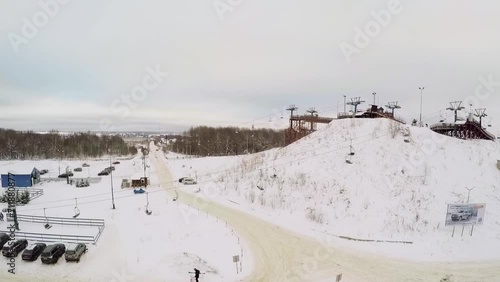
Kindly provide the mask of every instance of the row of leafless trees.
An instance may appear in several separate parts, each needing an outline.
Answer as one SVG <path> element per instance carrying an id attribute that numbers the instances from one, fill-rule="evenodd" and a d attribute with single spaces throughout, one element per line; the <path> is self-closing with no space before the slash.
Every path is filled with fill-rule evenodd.
<path id="1" fill-rule="evenodd" d="M 254 129 L 231 127 L 216 127 L 199 126 L 190 129 L 180 136 L 175 136 L 175 142 L 170 142 L 168 149 L 175 152 L 191 155 L 204 156 L 213 156 L 234 155 L 259 152 L 284 145 L 284 130 L 260 129 Z"/>
<path id="2" fill-rule="evenodd" d="M 67 158 L 101 157 L 109 152 L 115 155 L 122 155 L 137 154 L 137 149 L 133 146 L 128 146 L 120 136 L 109 136 L 105 135 L 99 136 L 93 133 L 75 133 L 67 135 L 62 135 L 55 131 L 44 134 L 35 133 L 30 131 L 22 132 L 4 129 L 0 129 L 0 159 L 34 159 Z"/>

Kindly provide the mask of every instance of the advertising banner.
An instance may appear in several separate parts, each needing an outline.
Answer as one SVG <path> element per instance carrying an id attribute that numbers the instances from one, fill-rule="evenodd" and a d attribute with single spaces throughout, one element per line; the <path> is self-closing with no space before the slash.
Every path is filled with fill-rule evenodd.
<path id="1" fill-rule="evenodd" d="M 465 225 L 463 224 L 469 225 L 482 224 L 484 220 L 485 210 L 485 204 L 448 204 L 448 206 L 445 225 Z"/>

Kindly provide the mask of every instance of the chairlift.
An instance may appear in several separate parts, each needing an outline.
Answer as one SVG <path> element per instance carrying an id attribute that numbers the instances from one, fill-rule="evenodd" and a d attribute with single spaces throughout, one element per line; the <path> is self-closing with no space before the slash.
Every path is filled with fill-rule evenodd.
<path id="1" fill-rule="evenodd" d="M 445 114 L 444 117 L 442 113 L 440 114 L 440 118 L 439 122 L 442 123 L 446 121 L 447 117 L 447 113 L 443 113 Z"/>
<path id="2" fill-rule="evenodd" d="M 46 208 L 44 208 L 44 216 L 46 220 L 46 222 L 44 226 L 45 229 L 49 229 L 53 226 L 52 225 L 51 226 L 46 215 Z"/>
<path id="3" fill-rule="evenodd" d="M 355 154 L 355 152 L 353 147 L 351 144 L 350 149 L 349 156 L 354 156 Z"/>
<path id="4" fill-rule="evenodd" d="M 259 190 L 263 191 L 264 190 L 262 180 L 262 178 L 260 178 L 256 186 Z"/>
<path id="5" fill-rule="evenodd" d="M 147 215 L 151 215 L 152 213 L 151 209 L 150 211 L 149 208 L 149 198 L 148 194 L 150 193 L 146 193 L 147 198 L 147 202 L 146 209 L 145 211 Z"/>
<path id="6" fill-rule="evenodd" d="M 352 156 L 353 155 L 348 154 L 345 159 L 345 162 L 348 164 L 353 164 L 352 159 L 351 155 Z"/>
<path id="7" fill-rule="evenodd" d="M 73 218 L 77 218 L 80 214 L 80 210 L 79 210 L 77 202 L 77 198 L 75 198 L 75 204 L 76 204 L 74 209 L 74 213 L 75 213 L 73 217 Z"/>

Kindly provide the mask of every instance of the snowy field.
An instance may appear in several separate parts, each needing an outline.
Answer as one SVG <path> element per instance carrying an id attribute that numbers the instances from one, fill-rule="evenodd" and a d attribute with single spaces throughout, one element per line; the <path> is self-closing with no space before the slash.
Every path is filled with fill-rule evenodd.
<path id="1" fill-rule="evenodd" d="M 148 161 L 147 175 L 151 177 L 151 185 L 148 189 L 149 193 L 149 208 L 153 213 L 148 216 L 145 212 L 147 199 L 145 194 L 134 194 L 132 189 L 120 189 L 121 180 L 143 174 L 143 163 L 140 157 L 134 158 L 120 158 L 113 175 L 114 194 L 116 209 L 112 209 L 110 176 L 102 176 L 101 181 L 84 188 L 78 188 L 63 181 L 44 181 L 33 188 L 43 188 L 44 195 L 25 206 L 18 207 L 18 214 L 43 216 L 44 207 L 48 217 L 70 217 L 74 216 L 75 198 L 78 199 L 79 218 L 96 218 L 105 220 L 105 227 L 102 235 L 96 245 L 88 244 L 89 251 L 84 255 L 79 263 L 66 263 L 62 257 L 56 265 L 43 265 L 39 259 L 34 262 L 22 262 L 20 254 L 16 261 L 16 276 L 8 273 L 7 258 L 0 257 L 0 281 L 66 281 L 70 278 L 77 281 L 189 281 L 191 276 L 187 273 L 195 267 L 205 273 L 202 281 L 236 281 L 248 274 L 251 270 L 251 261 L 244 263 L 243 273 L 237 274 L 232 257 L 241 253 L 245 248 L 231 229 L 217 219 L 174 201 L 167 190 L 170 183 L 159 183 L 156 176 L 155 167 Z M 109 165 L 109 159 L 97 160 L 75 160 L 5 161 L 0 163 L 0 172 L 30 173 L 33 168 L 48 169 L 49 173 L 41 177 L 50 178 L 57 177 L 60 164 L 63 173 L 67 165 L 71 169 L 79 167 L 85 162 L 91 166 L 75 173 L 74 177 L 97 177 L 97 173 Z M 48 231 L 39 223 L 20 222 L 20 231 L 59 234 L 95 235 L 98 231 L 96 227 L 71 227 L 54 224 Z M 0 222 L 0 230 L 6 230 L 7 222 Z M 4 208 L 7 204 L 0 204 L 0 208 Z"/>
<path id="2" fill-rule="evenodd" d="M 178 185 L 180 189 L 194 193 L 200 191 L 206 196 L 225 205 L 251 213 L 261 218 L 305 235 L 332 242 L 336 245 L 373 254 L 418 261 L 487 261 L 500 259 L 500 253 L 491 251 L 500 248 L 500 220 L 497 216 L 500 212 L 500 171 L 495 167 L 500 155 L 499 144 L 491 141 L 461 140 L 438 135 L 426 128 L 405 127 L 388 120 L 349 120 L 333 121 L 325 128 L 283 149 L 276 149 L 252 155 L 231 157 L 190 158 L 170 152 L 166 154 L 171 171 L 177 178 L 188 176 L 198 179 L 198 185 L 188 186 Z M 466 187 L 474 187 L 470 195 L 470 203 L 486 203 L 485 224 L 475 226 L 472 235 L 470 226 L 465 226 L 462 237 L 462 226 L 457 226 L 453 237 L 453 226 L 444 226 L 448 203 L 464 203 L 468 200 Z M 409 244 L 382 242 L 361 242 L 342 239 L 337 236 L 345 236 L 358 239 L 413 242 Z M 350 157 L 351 164 L 346 163 L 351 144 L 354 155 Z"/>

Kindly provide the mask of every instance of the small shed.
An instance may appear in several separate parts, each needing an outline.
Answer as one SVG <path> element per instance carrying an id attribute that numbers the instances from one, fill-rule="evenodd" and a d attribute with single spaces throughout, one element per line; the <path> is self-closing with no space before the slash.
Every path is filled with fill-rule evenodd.
<path id="1" fill-rule="evenodd" d="M 14 181 L 15 185 L 15 187 L 31 187 L 36 184 L 40 183 L 40 172 L 38 169 L 34 168 L 30 174 L 16 174 L 12 173 L 11 176 Z M 6 188 L 7 187 L 9 186 L 9 175 L 7 174 L 2 174 L 1 177 L 2 187 Z"/>

